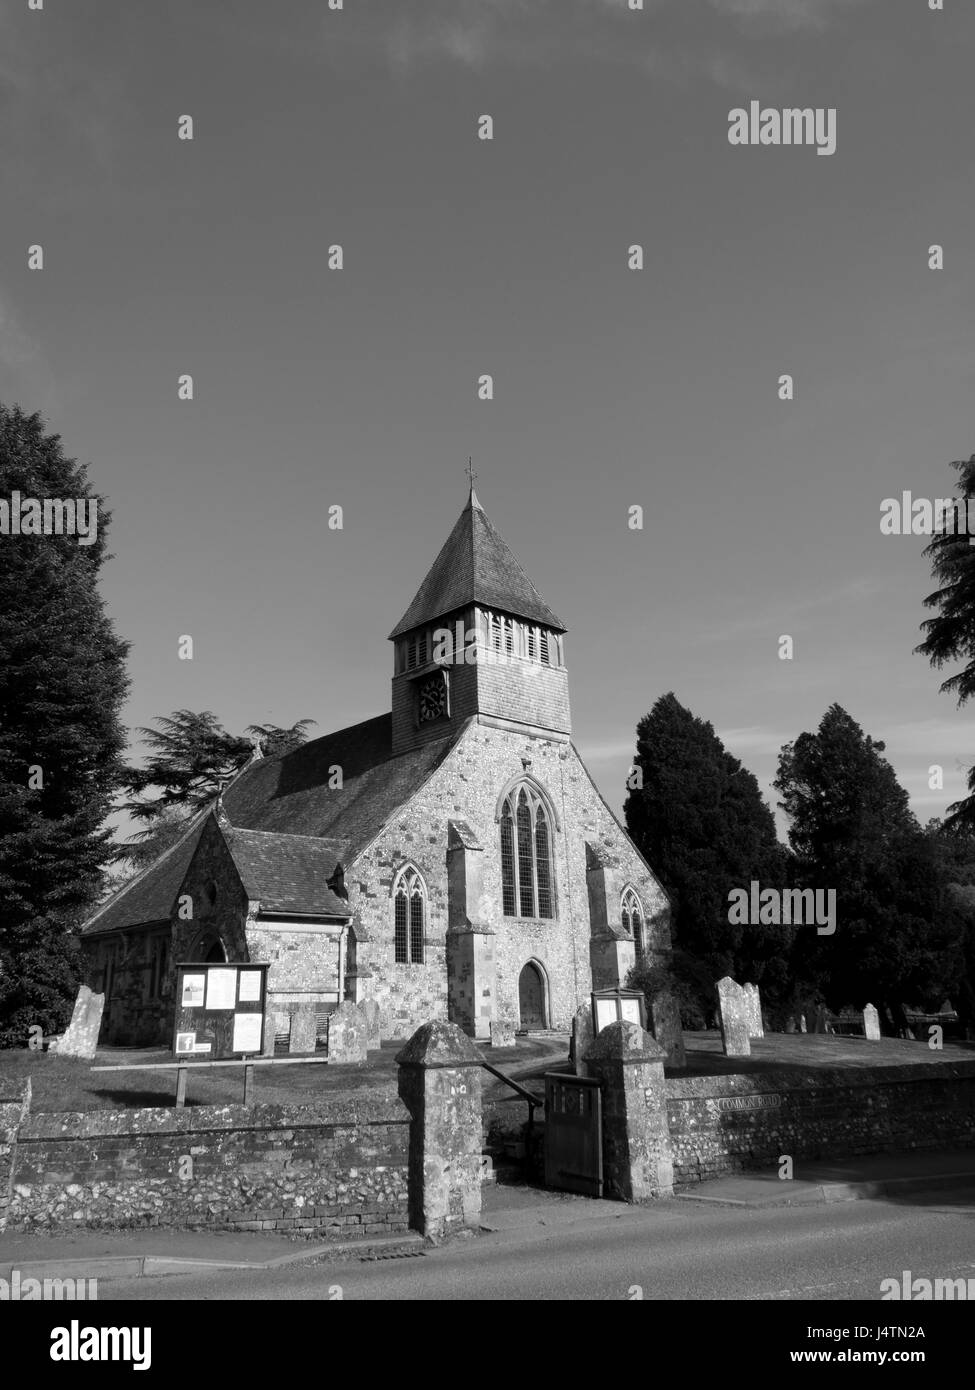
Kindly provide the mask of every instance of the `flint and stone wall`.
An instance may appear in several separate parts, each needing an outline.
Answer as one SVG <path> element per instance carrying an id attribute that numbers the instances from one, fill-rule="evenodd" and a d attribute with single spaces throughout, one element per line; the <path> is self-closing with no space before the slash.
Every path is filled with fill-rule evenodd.
<path id="1" fill-rule="evenodd" d="M 314 1106 L 258 1105 L 38 1114 L 30 1118 L 19 1131 L 8 1229 L 120 1229 L 158 1226 L 236 1230 L 307 1231 L 330 1235 L 388 1234 L 408 1228 L 407 1176 L 410 1114 L 398 1100 L 362 1098 Z"/>
<path id="2" fill-rule="evenodd" d="M 956 1147 L 975 1147 L 975 1062 L 810 1072 L 782 1070 L 766 1074 L 667 1079 L 667 1106 L 675 1182 L 683 1185 L 747 1170 L 776 1170 L 781 1155 L 811 1160 Z"/>
<path id="3" fill-rule="evenodd" d="M 280 1231 L 342 1237 L 375 1237 L 414 1229 L 433 1239 L 479 1223 L 481 1164 L 481 1054 L 455 1024 L 433 1023 L 421 1026 L 400 1055 L 399 1098 L 386 1095 L 333 1096 L 314 1105 L 207 1106 L 184 1108 L 30 1114 L 30 1083 L 14 1094 L 0 1093 L 0 1230 L 111 1230 L 153 1227 Z"/>

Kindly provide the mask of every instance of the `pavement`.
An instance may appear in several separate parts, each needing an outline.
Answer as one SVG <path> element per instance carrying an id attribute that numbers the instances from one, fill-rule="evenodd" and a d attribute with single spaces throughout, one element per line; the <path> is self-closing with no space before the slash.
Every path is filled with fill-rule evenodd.
<path id="1" fill-rule="evenodd" d="M 0 1277 L 9 1281 L 13 1269 L 20 1270 L 21 1279 L 76 1276 L 103 1280 L 151 1277 L 222 1270 L 269 1271 L 327 1256 L 333 1258 L 349 1255 L 377 1259 L 401 1257 L 421 1252 L 427 1243 L 417 1234 L 342 1241 L 296 1241 L 270 1234 L 145 1230 L 139 1231 L 56 1234 L 18 1234 L 0 1236 Z"/>
<path id="2" fill-rule="evenodd" d="M 8 1234 L 0 1237 L 0 1278 L 9 1280 L 13 1269 L 20 1270 L 21 1279 L 71 1276 L 124 1280 L 220 1271 L 274 1271 L 328 1258 L 387 1260 L 420 1255 L 429 1245 L 417 1234 L 345 1241 L 312 1242 L 274 1234 L 143 1230 L 139 1231 Z M 761 1208 L 824 1204 L 975 1187 L 975 1149 L 875 1156 L 837 1163 L 800 1163 L 792 1180 L 780 1180 L 775 1174 L 749 1173 L 715 1180 L 678 1192 L 668 1209 L 677 1213 L 682 1204 Z M 484 1184 L 481 1230 L 485 1233 L 575 1225 L 589 1221 L 623 1220 L 635 1210 L 623 1204 L 521 1185 Z"/>
<path id="3" fill-rule="evenodd" d="M 707 1202 L 738 1206 L 757 1207 L 804 1205 L 942 1191 L 972 1186 L 975 1181 L 975 1149 L 868 1156 L 839 1162 L 797 1162 L 792 1179 L 782 1180 L 775 1172 L 747 1173 L 713 1180 L 680 1190 L 677 1197 L 682 1201 Z"/>

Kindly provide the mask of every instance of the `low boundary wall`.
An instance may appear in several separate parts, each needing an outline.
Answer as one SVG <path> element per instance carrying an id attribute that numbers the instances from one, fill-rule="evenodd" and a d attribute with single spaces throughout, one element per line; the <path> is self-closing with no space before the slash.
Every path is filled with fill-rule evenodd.
<path id="1" fill-rule="evenodd" d="M 775 1168 L 781 1155 L 810 1159 L 841 1159 L 860 1155 L 975 1146 L 975 1060 L 967 1062 L 813 1071 L 783 1069 L 756 1074 L 667 1078 L 667 1113 L 676 1183 L 687 1184 L 742 1171 Z"/>

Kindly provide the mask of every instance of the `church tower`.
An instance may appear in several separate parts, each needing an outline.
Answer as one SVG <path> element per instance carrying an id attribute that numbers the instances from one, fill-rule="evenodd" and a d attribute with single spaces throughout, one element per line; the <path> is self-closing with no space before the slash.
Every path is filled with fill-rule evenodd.
<path id="1" fill-rule="evenodd" d="M 543 600 L 482 508 L 471 485 L 469 501 L 400 622 L 389 635 L 394 645 L 394 672 L 392 680 L 392 751 L 394 755 L 457 730 L 466 719 L 475 715 L 484 723 L 544 737 L 568 737 L 570 730 L 568 688 L 564 657 L 565 626 Z"/>

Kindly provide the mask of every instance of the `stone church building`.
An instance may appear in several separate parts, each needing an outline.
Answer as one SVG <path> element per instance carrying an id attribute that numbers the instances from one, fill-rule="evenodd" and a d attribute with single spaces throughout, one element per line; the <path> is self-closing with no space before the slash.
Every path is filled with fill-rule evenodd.
<path id="1" fill-rule="evenodd" d="M 277 1032 L 286 1031 L 295 1005 L 376 1001 L 383 1038 L 406 1038 L 424 1021 L 447 1018 L 480 1042 L 498 1041 L 516 1031 L 566 1029 L 591 990 L 621 985 L 635 960 L 664 956 L 670 949 L 668 902 L 658 881 L 604 801 L 572 742 L 564 623 L 548 608 L 486 515 L 474 491 L 410 605 L 390 634 L 393 651 L 391 711 L 272 757 L 254 756 L 171 848 L 97 910 L 83 929 L 92 986 L 107 993 L 103 1043 L 168 1043 L 173 1019 L 173 962 L 211 960 L 269 962 L 269 993 Z"/>

